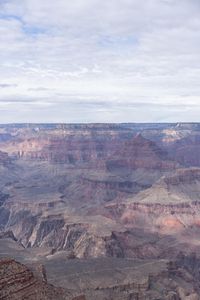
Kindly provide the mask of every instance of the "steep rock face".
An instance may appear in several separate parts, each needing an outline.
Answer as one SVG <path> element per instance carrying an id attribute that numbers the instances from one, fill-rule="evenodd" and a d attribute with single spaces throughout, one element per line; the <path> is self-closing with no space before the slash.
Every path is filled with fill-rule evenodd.
<path id="1" fill-rule="evenodd" d="M 137 134 L 135 129 L 129 129 L 125 130 L 122 126 L 121 130 L 117 128 L 115 130 L 109 129 L 104 130 L 103 127 L 96 130 L 92 128 L 84 131 L 84 127 L 79 130 L 71 130 L 43 131 L 45 132 L 38 131 L 31 133 L 27 130 L 24 129 L 24 133 L 15 136 L 14 140 L 8 141 L 1 145 L 1 149 L 8 152 L 10 155 L 15 156 L 19 159 L 36 160 L 41 160 L 56 163 L 65 163 L 73 166 L 77 164 L 82 165 L 88 165 L 92 168 L 106 168 L 111 171 L 126 168 L 130 169 L 143 168 L 154 169 L 159 168 L 164 170 L 172 168 L 176 165 L 167 159 L 167 153 L 157 146 L 156 143 L 145 138 L 141 134 Z"/>
<path id="2" fill-rule="evenodd" d="M 56 216 L 41 217 L 41 215 L 34 214 L 34 212 L 21 210 L 17 206 L 17 212 L 12 211 L 11 216 L 6 220 L 5 228 L 12 229 L 18 241 L 26 247 L 46 247 L 51 249 L 52 253 L 63 250 L 67 252 L 69 257 L 85 258 L 106 256 L 110 257 L 123 257 L 123 250 L 112 233 L 112 228 L 115 228 L 115 223 L 109 225 L 109 219 L 104 218 L 102 220 L 95 217 L 90 220 L 90 217 L 88 220 L 84 218 L 79 220 L 75 217 L 74 222 L 70 222 L 62 215 L 56 217 Z M 6 237 L 5 233 L 4 231 L 3 238 Z M 105 222 L 105 224 L 101 224 L 101 222 Z M 106 229 L 102 229 L 104 225 Z"/>
<path id="3" fill-rule="evenodd" d="M 26 266 L 19 263 L 13 260 L 9 259 L 0 260 L 0 299 L 11 300 L 18 299 L 16 300 L 25 299 L 42 300 L 49 299 L 47 300 L 54 299 L 71 299 L 63 294 L 62 289 L 57 289 L 50 285 L 46 284 L 46 282 L 38 280 L 33 274 Z"/>
<path id="4" fill-rule="evenodd" d="M 99 140 L 92 136 L 88 136 L 82 135 L 75 137 L 75 139 L 73 135 L 66 137 L 59 137 L 55 138 L 51 137 L 47 140 L 43 139 L 36 139 L 24 141 L 20 143 L 16 143 L 15 147 L 12 147 L 11 153 L 21 158 L 29 160 L 42 160 L 51 162 L 56 163 L 60 163 L 73 165 L 80 164 L 88 164 L 92 166 L 95 165 L 95 167 L 101 167 L 103 163 L 102 160 L 106 159 L 110 155 L 114 152 L 114 149 L 120 145 L 120 138 L 111 136 L 111 141 L 106 137 Z"/>
<path id="5" fill-rule="evenodd" d="M 52 249 L 52 253 L 58 251 L 65 250 L 68 254 L 70 258 L 76 257 L 79 258 L 111 257 L 123 257 L 123 250 L 115 237 L 112 233 L 109 235 L 100 235 L 97 233 L 93 233 L 91 226 L 93 225 L 85 224 L 65 224 L 64 220 L 50 220 L 52 219 L 41 222 L 38 229 L 36 228 L 33 230 L 38 230 L 29 238 L 29 245 L 33 244 L 34 247 L 48 247 Z"/>
<path id="6" fill-rule="evenodd" d="M 22 137 L 24 138 L 19 138 L 11 141 L 5 144 L 4 146 L 10 154 L 11 155 L 19 159 L 48 160 L 49 158 L 48 154 L 49 153 L 44 150 L 43 149 L 49 144 L 49 140 L 45 138 L 41 139 L 40 137 L 36 138 L 32 138 L 28 137 L 26 138 Z"/>
<path id="7" fill-rule="evenodd" d="M 119 149 L 117 149 L 113 156 L 112 160 L 107 160 L 107 166 L 108 170 L 113 170 L 122 168 L 126 170 L 131 169 L 136 169 L 140 168 L 147 169 L 172 170 L 174 169 L 176 164 L 169 161 L 167 157 L 167 153 L 166 153 L 153 142 L 149 140 L 141 136 L 143 135 L 137 134 L 133 139 L 123 143 Z"/>
<path id="8" fill-rule="evenodd" d="M 79 240 L 75 246 L 74 252 L 75 256 L 75 257 L 82 258 L 89 258 L 108 257 L 120 257 L 120 258 L 124 257 L 123 249 L 116 238 L 114 237 L 112 233 L 110 236 L 102 237 L 90 234 L 87 234 Z"/>
<path id="9" fill-rule="evenodd" d="M 13 136 L 13 140 L 1 144 L 1 148 L 8 152 L 11 155 L 21 159 L 50 161 L 56 163 L 65 163 L 73 165 L 77 163 L 81 163 L 85 164 L 95 160 L 97 166 L 99 158 L 100 159 L 110 156 L 126 137 L 126 131 L 124 131 L 124 138 L 119 129 L 112 130 L 112 126 L 109 131 L 109 126 L 104 131 L 103 126 L 98 129 L 89 128 L 82 126 L 79 128 L 48 130 L 45 129 L 33 131 L 25 128 L 19 131 L 17 135 Z"/>
<path id="10" fill-rule="evenodd" d="M 198 235 L 200 231 L 200 206 L 198 202 L 188 204 L 184 203 L 173 205 L 165 205 L 157 203 L 153 204 L 138 203 L 110 204 L 106 206 L 105 213 L 107 218 L 98 220 L 95 216 L 91 223 L 85 219 L 85 221 L 77 220 L 70 224 L 64 217 L 56 218 L 52 216 L 47 218 L 41 218 L 37 217 L 37 223 L 32 223 L 33 217 L 27 216 L 25 221 L 22 220 L 22 224 L 27 224 L 19 228 L 19 222 L 12 227 L 15 235 L 22 244 L 27 247 L 48 247 L 53 253 L 65 250 L 69 258 L 116 257 L 141 257 L 139 258 L 174 257 L 180 250 L 182 246 L 187 247 L 188 251 L 200 251 L 199 246 L 195 239 Z M 100 232 L 104 224 L 100 222 L 106 222 L 111 219 L 115 219 L 114 223 L 110 225 L 109 232 Z M 115 223 L 120 223 L 120 227 L 116 227 Z M 93 228 L 97 225 L 97 229 Z M 171 235 L 171 238 L 166 237 Z"/>

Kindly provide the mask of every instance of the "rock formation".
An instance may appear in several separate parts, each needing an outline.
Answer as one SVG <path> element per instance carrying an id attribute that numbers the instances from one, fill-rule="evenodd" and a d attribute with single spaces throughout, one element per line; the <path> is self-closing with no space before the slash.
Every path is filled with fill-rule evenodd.
<path id="1" fill-rule="evenodd" d="M 65 299 L 62 293 L 63 292 L 58 290 L 60 289 L 56 289 L 52 286 L 48 285 L 42 281 L 39 281 L 27 267 L 13 260 L 9 259 L 0 260 L 0 298 L 5 300 L 10 299 L 36 299 L 40 300 L 47 299 Z"/>
<path id="2" fill-rule="evenodd" d="M 81 295 L 73 296 L 72 292 L 62 288 L 56 288 L 52 285 L 47 283 L 46 271 L 43 265 L 40 265 L 33 271 L 29 268 L 23 264 L 19 263 L 12 259 L 0 259 L 0 299 L 11 300 L 20 300 L 24 299 L 37 300 L 46 300 L 44 299 L 53 300 L 57 299 L 60 300 L 85 300 L 85 296 Z M 74 294 L 77 293 L 73 290 Z"/>
<path id="3" fill-rule="evenodd" d="M 16 124 L 14 125 L 0 125 L 0 242 L 10 240 L 17 243 L 21 250 L 17 257 L 21 258 L 23 251 L 35 251 L 35 259 L 53 260 L 60 255 L 76 264 L 76 259 L 100 259 L 105 258 L 128 259 L 175 259 L 179 252 L 184 248 L 184 255 L 190 256 L 192 252 L 199 258 L 200 248 L 199 240 L 200 228 L 200 159 L 199 155 L 200 135 L 200 124 L 68 124 Z M 173 289 L 166 295 L 167 299 L 195 299 L 195 292 L 190 291 L 190 296 L 185 295 L 181 287 L 179 291 Z M 128 297 L 133 300 L 140 296 L 134 288 Z M 117 287 L 115 298 L 118 290 L 124 287 Z M 99 286 L 98 294 L 102 294 Z M 111 297 L 110 290 L 107 297 Z M 7 248 L 11 247 L 11 241 Z"/>

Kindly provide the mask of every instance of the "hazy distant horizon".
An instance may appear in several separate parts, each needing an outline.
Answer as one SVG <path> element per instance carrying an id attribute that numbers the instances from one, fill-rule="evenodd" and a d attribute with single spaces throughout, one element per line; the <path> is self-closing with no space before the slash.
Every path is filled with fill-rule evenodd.
<path id="1" fill-rule="evenodd" d="M 71 1 L 59 0 L 55 2 L 35 0 L 2 0 L 0 5 L 0 106 L 1 122 L 6 123 L 64 123 L 79 123 L 166 122 L 193 122 L 199 120 L 200 112 L 200 44 L 199 40 L 200 32 L 200 2 L 196 0 L 113 0 L 108 1 L 92 0 L 77 0 Z"/>
<path id="2" fill-rule="evenodd" d="M 200 125 L 200 121 L 198 122 L 95 122 L 74 122 L 70 123 L 64 122 L 16 122 L 0 123 L 0 126 L 4 126 L 8 125 L 9 126 L 13 126 L 17 125 L 22 126 L 28 125 L 32 126 L 39 125 L 43 126 L 44 125 L 77 125 L 141 125 L 177 125 L 181 124 L 186 125 Z"/>

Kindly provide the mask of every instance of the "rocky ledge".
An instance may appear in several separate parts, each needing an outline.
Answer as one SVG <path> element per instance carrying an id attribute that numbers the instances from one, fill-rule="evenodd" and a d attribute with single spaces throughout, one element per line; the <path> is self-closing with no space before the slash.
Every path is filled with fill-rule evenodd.
<path id="1" fill-rule="evenodd" d="M 46 275 L 44 267 L 42 266 L 33 272 L 28 268 L 24 265 L 19 263 L 12 259 L 0 259 L 0 299 L 9 300 L 20 300 L 24 299 L 35 300 L 55 300 L 53 299 L 62 300 L 66 299 L 73 300 L 84 300 L 84 296 L 73 297 L 71 293 L 64 290 L 60 288 L 55 288 L 53 285 L 47 284 Z M 35 272 L 42 273 L 35 276 Z"/>

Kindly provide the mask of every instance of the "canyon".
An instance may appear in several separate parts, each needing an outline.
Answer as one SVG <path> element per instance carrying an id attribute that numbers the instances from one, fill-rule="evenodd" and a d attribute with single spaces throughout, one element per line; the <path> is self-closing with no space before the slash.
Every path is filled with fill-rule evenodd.
<path id="1" fill-rule="evenodd" d="M 18 273 L 25 272 L 26 276 L 21 280 L 22 289 L 21 299 L 31 292 L 25 285 L 36 285 L 37 295 L 32 299 L 76 299 L 150 299 L 200 299 L 199 278 L 200 255 L 200 124 L 196 123 L 142 124 L 128 123 L 120 124 L 16 124 L 0 125 L 0 270 L 8 264 L 14 277 L 18 278 Z M 9 296 L 10 291 L 8 283 L 6 288 L 0 299 L 14 299 Z M 47 282 L 42 279 L 37 265 L 44 266 Z M 16 281 L 16 291 L 21 288 Z M 4 275 L 10 283 L 9 274 Z M 41 298 L 41 289 L 46 295 Z"/>

